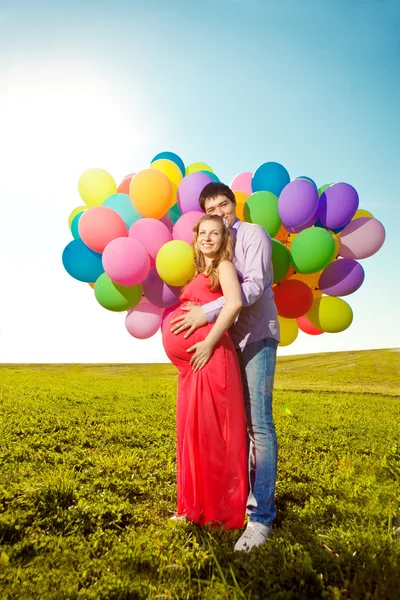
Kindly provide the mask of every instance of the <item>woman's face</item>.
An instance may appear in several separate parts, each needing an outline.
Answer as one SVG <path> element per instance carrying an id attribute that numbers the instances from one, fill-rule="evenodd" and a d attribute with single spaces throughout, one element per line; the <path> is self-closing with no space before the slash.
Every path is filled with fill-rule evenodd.
<path id="1" fill-rule="evenodd" d="M 205 256 L 209 258 L 213 258 L 216 256 L 222 245 L 223 241 L 222 225 L 211 220 L 209 221 L 205 220 L 200 225 L 197 238 L 197 246 L 200 252 Z"/>

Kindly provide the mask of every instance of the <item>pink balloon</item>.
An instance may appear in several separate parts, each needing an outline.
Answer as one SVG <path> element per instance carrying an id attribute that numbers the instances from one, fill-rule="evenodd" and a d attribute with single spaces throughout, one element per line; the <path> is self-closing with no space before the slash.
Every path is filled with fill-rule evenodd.
<path id="1" fill-rule="evenodd" d="M 382 246 L 385 240 L 385 230 L 381 222 L 374 218 L 368 217 L 361 217 L 352 221 L 344 228 L 339 237 L 340 244 L 339 251 L 339 255 L 345 258 L 361 259 L 369 257 L 376 253 Z"/>
<path id="2" fill-rule="evenodd" d="M 121 182 L 118 187 L 118 192 L 120 193 L 124 193 L 129 195 L 129 190 L 130 182 L 133 177 L 136 173 L 132 173 L 128 175 L 124 177 L 124 178 Z"/>
<path id="3" fill-rule="evenodd" d="M 95 206 L 85 211 L 82 215 L 78 224 L 78 231 L 84 244 L 95 252 L 102 253 L 107 244 L 114 239 L 127 236 L 127 228 L 124 221 L 119 214 L 110 208 L 103 206 Z"/>
<path id="4" fill-rule="evenodd" d="M 165 214 L 160 220 L 168 229 L 171 233 L 172 233 L 174 225 L 171 219 L 168 214 Z"/>
<path id="5" fill-rule="evenodd" d="M 150 258 L 146 250 L 142 244 L 136 240 L 126 237 L 122 237 L 111 241 L 104 250 L 102 258 L 102 262 L 105 272 L 114 282 L 123 286 L 132 286 L 142 282 L 148 274 L 150 269 Z"/>
<path id="6" fill-rule="evenodd" d="M 250 195 L 253 194 L 251 184 L 253 173 L 249 172 L 244 172 L 237 175 L 233 180 L 230 186 L 233 191 L 242 191 Z"/>
<path id="7" fill-rule="evenodd" d="M 142 218 L 132 224 L 129 230 L 129 237 L 138 241 L 145 247 L 150 257 L 150 267 L 154 267 L 157 254 L 160 248 L 166 243 L 172 240 L 172 236 L 166 225 L 162 223 L 158 220 L 153 218 Z"/>
<path id="8" fill-rule="evenodd" d="M 201 211 L 190 211 L 181 216 L 176 222 L 173 229 L 173 239 L 186 241 L 187 243 L 192 244 L 194 235 L 192 230 L 199 220 L 201 218 L 206 214 Z"/>
<path id="9" fill-rule="evenodd" d="M 125 319 L 125 325 L 128 332 L 134 337 L 138 339 L 146 339 L 152 337 L 157 332 L 160 327 L 162 317 L 160 308 L 155 306 L 149 302 L 142 302 L 128 313 Z"/>

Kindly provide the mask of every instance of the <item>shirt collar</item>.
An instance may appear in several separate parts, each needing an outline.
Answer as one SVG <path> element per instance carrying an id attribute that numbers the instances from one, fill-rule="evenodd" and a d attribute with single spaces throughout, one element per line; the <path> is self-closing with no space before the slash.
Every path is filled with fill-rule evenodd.
<path id="1" fill-rule="evenodd" d="M 237 231 L 240 226 L 242 222 L 239 218 L 236 218 L 235 222 L 233 223 L 232 228 L 233 229 Z"/>

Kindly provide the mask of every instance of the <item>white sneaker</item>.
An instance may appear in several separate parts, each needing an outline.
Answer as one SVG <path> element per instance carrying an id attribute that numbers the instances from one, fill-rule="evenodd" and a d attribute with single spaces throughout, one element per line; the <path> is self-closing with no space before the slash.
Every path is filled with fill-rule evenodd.
<path id="1" fill-rule="evenodd" d="M 174 521 L 178 521 L 178 522 L 182 521 L 186 521 L 188 520 L 186 515 L 184 514 L 181 515 L 175 514 L 171 517 L 170 516 L 170 520 Z"/>
<path id="2" fill-rule="evenodd" d="M 239 538 L 234 547 L 234 551 L 241 551 L 250 552 L 253 547 L 259 546 L 266 542 L 270 536 L 272 532 L 272 527 L 264 525 L 260 523 L 253 521 L 249 521 L 247 525 L 246 529 L 240 538 Z"/>

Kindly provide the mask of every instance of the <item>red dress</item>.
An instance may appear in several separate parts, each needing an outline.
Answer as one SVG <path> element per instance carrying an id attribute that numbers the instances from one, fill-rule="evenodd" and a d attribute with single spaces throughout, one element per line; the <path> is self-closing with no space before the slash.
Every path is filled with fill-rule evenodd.
<path id="1" fill-rule="evenodd" d="M 185 340 L 183 332 L 177 335 L 170 332 L 170 320 L 184 313 L 179 307 L 168 315 L 163 324 L 163 344 L 170 361 L 179 369 L 177 408 L 177 473 L 178 515 L 184 514 L 192 521 L 201 525 L 221 523 L 225 530 L 243 527 L 248 490 L 246 434 L 243 392 L 238 360 L 234 346 L 228 333 L 224 334 L 215 347 L 213 354 L 205 367 L 194 373 L 189 362 L 193 354 L 186 351 L 194 344 L 205 339 L 213 324 L 208 324 L 198 329 Z M 204 304 L 216 299 L 222 295 L 221 289 L 210 291 L 208 277 L 200 273 L 186 286 L 181 297 L 182 303 L 189 302 Z"/>

